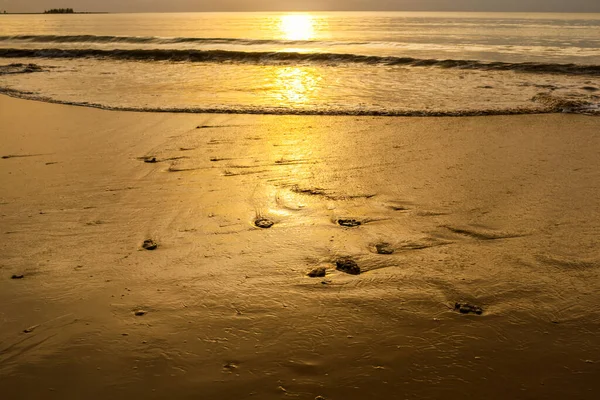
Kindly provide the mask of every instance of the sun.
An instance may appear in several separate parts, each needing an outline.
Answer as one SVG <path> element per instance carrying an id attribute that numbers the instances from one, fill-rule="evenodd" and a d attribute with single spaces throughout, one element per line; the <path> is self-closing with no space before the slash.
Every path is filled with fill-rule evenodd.
<path id="1" fill-rule="evenodd" d="M 285 40 L 309 40 L 313 38 L 314 34 L 314 19 L 312 16 L 303 14 L 296 14 L 292 15 L 285 15 L 280 17 L 280 29 Z"/>

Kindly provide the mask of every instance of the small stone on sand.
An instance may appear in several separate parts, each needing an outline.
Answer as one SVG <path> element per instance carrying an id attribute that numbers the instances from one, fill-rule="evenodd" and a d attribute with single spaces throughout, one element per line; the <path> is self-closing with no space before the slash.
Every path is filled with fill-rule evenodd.
<path id="1" fill-rule="evenodd" d="M 379 254 L 389 255 L 394 253 L 394 250 L 389 243 L 380 243 L 375 245 L 376 251 Z"/>
<path id="2" fill-rule="evenodd" d="M 474 305 L 471 305 L 467 303 L 456 302 L 455 305 L 454 309 L 462 314 L 466 314 L 473 313 L 479 315 L 481 315 L 483 312 L 482 308 Z"/>
<path id="3" fill-rule="evenodd" d="M 357 275 L 361 273 L 360 267 L 357 264 L 354 260 L 350 259 L 340 259 L 336 261 L 336 269 L 343 272 L 354 275 Z"/>
<path id="4" fill-rule="evenodd" d="M 239 368 L 238 367 L 237 363 L 233 362 L 229 362 L 223 366 L 223 370 L 228 372 L 232 372 Z"/>
<path id="5" fill-rule="evenodd" d="M 312 277 L 322 277 L 326 276 L 326 268 L 324 267 L 316 267 L 307 273 L 307 276 Z"/>
<path id="6" fill-rule="evenodd" d="M 340 219 L 337 221 L 340 226 L 349 227 L 356 227 L 361 225 L 362 224 L 360 221 L 353 219 Z"/>
<path id="7" fill-rule="evenodd" d="M 135 316 L 145 316 L 143 315 L 147 314 L 147 312 L 143 310 L 136 310 L 134 313 Z"/>
<path id="8" fill-rule="evenodd" d="M 158 246 L 158 245 L 155 241 L 151 239 L 144 240 L 142 247 L 143 248 L 147 250 L 155 250 Z"/>
<path id="9" fill-rule="evenodd" d="M 156 157 L 146 157 L 145 159 L 144 157 L 144 162 L 147 163 L 156 163 L 157 161 Z"/>
<path id="10" fill-rule="evenodd" d="M 23 279 L 24 277 L 24 275 L 20 274 L 15 274 L 11 276 L 11 279 Z"/>
<path id="11" fill-rule="evenodd" d="M 264 218 L 259 218 L 255 220 L 255 226 L 265 229 L 272 227 L 274 224 L 274 222 L 268 219 Z"/>

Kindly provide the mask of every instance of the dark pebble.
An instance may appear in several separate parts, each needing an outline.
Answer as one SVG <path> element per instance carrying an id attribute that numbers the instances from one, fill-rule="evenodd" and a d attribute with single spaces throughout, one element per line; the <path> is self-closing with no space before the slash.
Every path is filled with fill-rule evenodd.
<path id="1" fill-rule="evenodd" d="M 143 316 L 148 313 L 147 312 L 143 310 L 138 310 L 134 312 L 134 315 L 137 316 Z"/>
<path id="2" fill-rule="evenodd" d="M 264 218 L 257 218 L 254 223 L 257 227 L 265 229 L 272 227 L 274 224 L 274 222 L 268 219 Z"/>
<path id="3" fill-rule="evenodd" d="M 456 302 L 455 305 L 454 309 L 462 314 L 466 314 L 473 313 L 479 315 L 481 315 L 483 312 L 482 308 L 477 306 L 468 304 L 469 303 L 464 303 Z"/>
<path id="4" fill-rule="evenodd" d="M 318 267 L 313 269 L 307 273 L 307 276 L 312 277 L 322 277 L 326 276 L 326 268 L 324 267 Z"/>
<path id="5" fill-rule="evenodd" d="M 348 259 L 341 259 L 336 261 L 336 269 L 338 270 L 349 274 L 356 275 L 360 274 L 361 272 L 360 268 L 354 260 Z"/>
<path id="6" fill-rule="evenodd" d="M 228 363 L 223 366 L 223 369 L 229 372 L 233 372 L 234 370 L 238 369 L 238 365 L 236 363 L 232 362 Z"/>
<path id="7" fill-rule="evenodd" d="M 346 227 L 356 227 L 361 225 L 362 224 L 361 222 L 354 219 L 340 219 L 337 221 L 339 225 Z"/>
<path id="8" fill-rule="evenodd" d="M 149 158 L 145 158 L 144 161 L 146 163 L 156 163 L 157 161 L 156 157 L 147 157 Z"/>
<path id="9" fill-rule="evenodd" d="M 147 250 L 155 250 L 158 246 L 158 244 L 154 241 L 150 239 L 144 240 L 142 247 L 143 248 Z"/>
<path id="10" fill-rule="evenodd" d="M 24 277 L 24 275 L 20 274 L 15 274 L 11 276 L 11 279 L 23 279 Z"/>
<path id="11" fill-rule="evenodd" d="M 386 243 L 379 243 L 381 244 L 376 244 L 375 247 L 378 254 L 382 254 L 387 255 L 392 254 L 394 253 L 394 249 L 392 248 L 390 244 Z"/>

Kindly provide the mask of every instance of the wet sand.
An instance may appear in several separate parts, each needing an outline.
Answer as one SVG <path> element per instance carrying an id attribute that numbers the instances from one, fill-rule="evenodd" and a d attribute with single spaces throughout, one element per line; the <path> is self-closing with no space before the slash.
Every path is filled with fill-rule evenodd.
<path id="1" fill-rule="evenodd" d="M 3 399 L 368 399 L 594 399 L 600 390 L 600 118 L 573 115 L 437 118 L 403 118 L 147 114 L 96 110 L 0 97 L 0 384 Z"/>

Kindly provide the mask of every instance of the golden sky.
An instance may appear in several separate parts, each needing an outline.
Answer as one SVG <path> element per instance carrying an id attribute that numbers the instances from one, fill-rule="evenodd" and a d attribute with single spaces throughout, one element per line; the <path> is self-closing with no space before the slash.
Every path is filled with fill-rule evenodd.
<path id="1" fill-rule="evenodd" d="M 39 12 L 49 8 L 68 7 L 81 11 L 140 12 L 151 12 L 216 11 L 300 11 L 337 10 L 341 11 L 360 10 L 432 11 L 504 11 L 557 12 L 600 12 L 600 0 L 0 0 L 0 10 L 7 10 L 11 12 Z"/>

